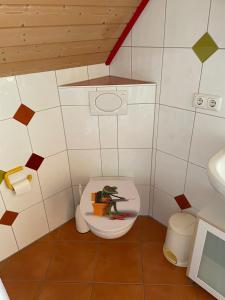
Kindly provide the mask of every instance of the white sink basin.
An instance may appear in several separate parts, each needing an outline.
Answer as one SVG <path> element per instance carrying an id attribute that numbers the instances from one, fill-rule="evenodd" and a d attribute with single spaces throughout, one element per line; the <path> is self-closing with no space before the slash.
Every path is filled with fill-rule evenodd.
<path id="1" fill-rule="evenodd" d="M 213 187 L 225 198 L 225 148 L 216 153 L 209 161 L 208 166 L 208 174 L 209 180 Z"/>

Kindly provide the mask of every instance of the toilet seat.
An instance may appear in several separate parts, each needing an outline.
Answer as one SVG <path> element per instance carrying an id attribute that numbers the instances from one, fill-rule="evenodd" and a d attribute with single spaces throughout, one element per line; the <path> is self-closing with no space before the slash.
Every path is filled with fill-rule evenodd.
<path id="1" fill-rule="evenodd" d="M 91 231 L 98 236 L 105 238 L 111 239 L 116 238 L 123 235 L 128 231 L 129 231 L 135 221 L 140 210 L 140 198 L 134 183 L 131 178 L 121 178 L 116 177 L 110 178 L 97 177 L 90 180 L 85 189 L 81 198 L 80 207 L 81 213 L 83 217 L 87 223 Z M 124 220 L 112 220 L 107 216 L 100 217 L 93 215 L 93 209 L 91 199 L 91 193 L 99 191 L 103 189 L 106 185 L 118 187 L 118 195 L 123 196 L 130 200 L 126 202 L 118 202 L 117 205 L 118 210 L 123 212 L 127 211 L 135 213 L 134 217 L 127 218 Z"/>

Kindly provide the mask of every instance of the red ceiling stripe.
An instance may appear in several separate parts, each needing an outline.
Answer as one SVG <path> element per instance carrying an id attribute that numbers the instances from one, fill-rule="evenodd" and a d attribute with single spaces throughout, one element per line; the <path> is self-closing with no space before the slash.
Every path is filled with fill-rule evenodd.
<path id="1" fill-rule="evenodd" d="M 143 11 L 150 0 L 142 0 L 138 7 L 137 8 L 134 14 L 130 20 L 127 24 L 120 37 L 109 55 L 105 63 L 106 65 L 110 65 L 115 56 L 125 40 L 131 30 L 139 17 Z"/>

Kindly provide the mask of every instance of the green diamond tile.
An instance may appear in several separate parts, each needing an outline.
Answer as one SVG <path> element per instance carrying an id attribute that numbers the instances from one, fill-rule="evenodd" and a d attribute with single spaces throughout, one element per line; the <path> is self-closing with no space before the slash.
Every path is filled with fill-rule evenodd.
<path id="1" fill-rule="evenodd" d="M 1 184 L 4 178 L 4 176 L 5 172 L 1 170 L 0 171 L 0 184 Z"/>
<path id="2" fill-rule="evenodd" d="M 198 42 L 194 45 L 192 49 L 196 54 L 202 63 L 204 62 L 213 54 L 218 50 L 218 46 L 217 45 L 212 38 L 208 33 L 206 33 L 200 38 Z"/>

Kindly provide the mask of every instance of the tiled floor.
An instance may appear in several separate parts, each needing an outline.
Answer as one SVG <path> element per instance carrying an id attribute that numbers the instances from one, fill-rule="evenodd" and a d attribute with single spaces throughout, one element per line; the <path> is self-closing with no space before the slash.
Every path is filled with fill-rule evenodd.
<path id="1" fill-rule="evenodd" d="M 98 238 L 90 233 L 86 234 L 79 234 L 75 229 L 75 225 L 73 220 L 6 260 L 0 264 L 0 278 L 2 278 L 11 300 L 27 300 L 36 299 L 45 300 L 50 299 L 59 300 L 63 299 L 86 300 L 170 300 L 192 300 L 215 299 L 191 282 L 185 275 L 185 269 L 174 267 L 163 258 L 162 247 L 166 231 L 165 227 L 148 217 L 139 217 L 131 231 L 125 236 L 119 239 L 110 241 Z"/>

